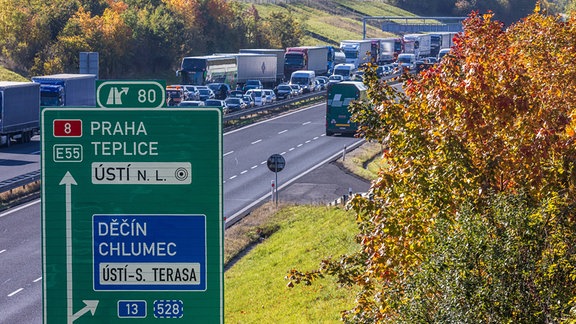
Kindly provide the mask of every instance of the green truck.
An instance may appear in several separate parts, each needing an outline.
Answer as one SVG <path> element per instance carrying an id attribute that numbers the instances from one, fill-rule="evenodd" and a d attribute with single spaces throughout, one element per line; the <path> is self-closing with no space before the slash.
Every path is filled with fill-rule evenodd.
<path id="1" fill-rule="evenodd" d="M 335 83 L 329 86 L 327 93 L 326 120 L 326 135 L 331 136 L 336 133 L 345 134 L 353 134 L 357 131 L 358 125 L 355 123 L 351 122 L 351 114 L 348 109 L 348 107 L 352 101 L 366 99 L 366 92 L 367 88 L 362 82 L 354 81 L 344 81 L 339 83 Z"/>

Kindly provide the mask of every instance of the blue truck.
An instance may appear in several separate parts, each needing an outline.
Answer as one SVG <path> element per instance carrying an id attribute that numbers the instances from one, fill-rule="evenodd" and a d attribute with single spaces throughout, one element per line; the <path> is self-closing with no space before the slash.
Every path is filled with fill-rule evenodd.
<path id="1" fill-rule="evenodd" d="M 38 134 L 39 128 L 40 106 L 40 94 L 39 85 L 33 82 L 20 82 L 0 81 L 0 146 L 9 146 L 13 142 L 19 142 L 24 143 L 29 142 L 34 135 Z"/>
<path id="2" fill-rule="evenodd" d="M 33 77 L 32 81 L 40 84 L 40 98 L 41 106 L 54 107 L 62 106 L 79 107 L 96 107 L 96 75 L 90 74 L 53 74 L 55 75 L 39 76 Z"/>

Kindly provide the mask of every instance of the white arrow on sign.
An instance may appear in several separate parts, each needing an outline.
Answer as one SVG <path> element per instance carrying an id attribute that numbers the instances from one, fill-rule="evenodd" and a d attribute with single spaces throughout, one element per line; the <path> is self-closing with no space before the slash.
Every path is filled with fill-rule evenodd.
<path id="1" fill-rule="evenodd" d="M 72 214 L 71 191 L 71 185 L 78 185 L 68 170 L 58 185 L 65 185 L 65 202 L 66 224 L 66 245 L 67 249 L 66 253 L 67 273 L 67 314 L 68 324 L 71 324 L 78 318 L 89 311 L 94 315 L 99 301 L 98 300 L 94 301 L 87 300 L 83 301 L 86 306 L 75 314 L 73 312 L 73 290 L 72 283 L 73 279 L 72 264 Z"/>
<path id="2" fill-rule="evenodd" d="M 73 315 L 72 319 L 72 323 L 74 321 L 86 313 L 90 311 L 93 316 L 95 312 L 99 302 L 98 300 L 83 300 L 83 301 L 86 306 Z"/>

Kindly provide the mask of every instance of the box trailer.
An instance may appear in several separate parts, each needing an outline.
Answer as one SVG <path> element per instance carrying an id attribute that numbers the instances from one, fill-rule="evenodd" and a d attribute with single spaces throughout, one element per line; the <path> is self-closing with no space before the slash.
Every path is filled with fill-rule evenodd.
<path id="1" fill-rule="evenodd" d="M 16 82 L 0 81 L 0 145 L 9 145 L 13 142 L 29 142 L 34 135 L 38 134 L 39 128 L 40 104 L 40 85 L 33 82 Z"/>
<path id="2" fill-rule="evenodd" d="M 56 75 L 37 76 L 32 78 L 32 81 L 40 84 L 40 90 L 41 106 L 57 107 L 60 106 L 83 107 L 96 107 L 96 75 L 90 74 L 54 74 Z"/>

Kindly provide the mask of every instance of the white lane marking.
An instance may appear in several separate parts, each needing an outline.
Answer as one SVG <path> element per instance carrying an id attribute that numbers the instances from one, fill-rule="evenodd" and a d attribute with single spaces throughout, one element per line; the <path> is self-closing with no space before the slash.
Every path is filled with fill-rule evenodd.
<path id="1" fill-rule="evenodd" d="M 6 249 L 2 249 L 4 250 L 0 250 L 0 254 L 6 251 Z"/>
<path id="2" fill-rule="evenodd" d="M 304 125 L 302 126 L 307 125 L 312 123 L 309 121 L 307 122 L 306 122 L 301 125 Z"/>
<path id="3" fill-rule="evenodd" d="M 234 151 L 229 151 L 231 152 L 228 152 L 222 155 L 225 156 L 226 156 L 230 154 L 234 153 Z"/>
<path id="4" fill-rule="evenodd" d="M 7 295 L 9 297 L 11 297 L 23 290 L 25 288 L 20 288 Z"/>
<path id="5" fill-rule="evenodd" d="M 261 140 L 263 139 L 260 139 L 258 140 L 250 143 L 253 145 L 256 144 L 263 141 Z"/>
<path id="6" fill-rule="evenodd" d="M 248 172 L 248 170 L 245 170 L 240 173 L 242 175 Z"/>
<path id="7" fill-rule="evenodd" d="M 231 180 L 232 180 L 236 178 L 238 176 L 236 175 L 233 176 L 228 179 Z"/>
<path id="8" fill-rule="evenodd" d="M 260 163 L 262 165 L 267 163 L 267 161 L 264 161 Z"/>
<path id="9" fill-rule="evenodd" d="M 43 279 L 41 278 L 43 277 L 40 277 L 36 279 L 33 281 L 35 283 Z"/>
<path id="10" fill-rule="evenodd" d="M 313 140 L 316 140 L 320 137 L 314 137 Z"/>
<path id="11" fill-rule="evenodd" d="M 285 151 L 281 153 L 280 154 L 280 155 L 284 155 L 288 152 Z"/>
<path id="12" fill-rule="evenodd" d="M 293 147 L 288 150 L 291 151 L 292 151 L 296 148 Z"/>
<path id="13" fill-rule="evenodd" d="M 341 156 L 341 152 L 337 152 L 325 160 L 318 163 L 302 173 L 296 176 L 285 182 L 276 189 L 282 190 L 296 181 L 307 174 L 315 170 L 325 164 L 335 159 L 339 156 Z M 234 219 L 239 217 L 252 208 L 271 196 L 270 192 L 267 193 L 247 206 L 242 209 L 231 216 L 226 218 L 225 223 L 230 223 Z M 353 143 L 349 147 L 352 149 L 354 149 L 366 141 L 364 140 L 360 140 Z"/>
<path id="14" fill-rule="evenodd" d="M 308 140 L 304 143 L 307 144 L 311 142 L 311 140 Z"/>
<path id="15" fill-rule="evenodd" d="M 284 133 L 288 131 L 289 130 L 284 130 L 277 133 L 279 135 Z"/>
<path id="16" fill-rule="evenodd" d="M 298 144 L 297 147 L 299 148 L 304 145 L 302 144 Z"/>
<path id="17" fill-rule="evenodd" d="M 258 165 L 255 165 L 251 167 L 252 170 L 258 167 Z"/>
<path id="18" fill-rule="evenodd" d="M 40 202 L 40 199 L 39 199 L 29 203 L 7 211 L 4 213 L 0 214 L 0 218 L 8 215 L 13 213 L 31 206 Z"/>

